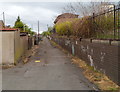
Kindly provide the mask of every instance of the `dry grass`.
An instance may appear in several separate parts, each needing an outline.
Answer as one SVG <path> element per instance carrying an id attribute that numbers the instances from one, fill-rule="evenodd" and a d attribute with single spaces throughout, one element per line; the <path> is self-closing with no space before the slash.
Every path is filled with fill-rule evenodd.
<path id="1" fill-rule="evenodd" d="M 26 52 L 24 56 L 22 56 L 20 62 L 21 62 L 22 60 L 23 64 L 25 64 L 29 61 L 30 57 L 34 55 L 36 53 L 36 49 L 40 47 L 38 46 L 34 46 L 33 48 L 27 51 Z M 15 64 L 3 64 L 0 66 L 2 69 L 6 69 L 15 67 Z"/>
<path id="2" fill-rule="evenodd" d="M 74 63 L 78 65 L 79 65 L 80 68 L 84 69 L 84 72 L 83 73 L 87 79 L 88 79 L 99 87 L 99 89 L 104 90 L 119 90 L 120 87 L 112 81 L 104 74 L 98 71 L 94 70 L 94 68 L 86 64 L 85 61 L 82 60 L 76 57 L 72 57 L 73 64 Z"/>
<path id="3" fill-rule="evenodd" d="M 111 80 L 104 74 L 96 70 L 94 70 L 94 68 L 90 66 L 84 61 L 74 56 L 70 55 L 71 59 L 72 59 L 72 63 L 76 64 L 77 65 L 81 68 L 83 69 L 83 73 L 86 78 L 93 83 L 97 85 L 99 89 L 103 91 L 110 90 L 112 92 L 116 91 L 119 92 L 120 92 L 120 86 L 119 86 L 116 84 Z M 52 41 L 50 41 L 52 45 L 57 47 L 63 51 L 63 52 L 68 53 L 69 53 L 69 52 L 65 50 L 60 46 L 54 42 Z"/>
<path id="4" fill-rule="evenodd" d="M 1 67 L 3 68 L 1 69 L 6 69 L 11 68 L 16 66 L 13 64 L 6 64 L 8 65 L 4 64 L 0 66 Z"/>
<path id="5" fill-rule="evenodd" d="M 37 45 L 35 45 L 32 49 L 28 50 L 24 56 L 22 58 L 23 63 L 25 64 L 29 61 L 30 57 L 34 56 L 36 52 L 36 49 L 40 47 Z"/>

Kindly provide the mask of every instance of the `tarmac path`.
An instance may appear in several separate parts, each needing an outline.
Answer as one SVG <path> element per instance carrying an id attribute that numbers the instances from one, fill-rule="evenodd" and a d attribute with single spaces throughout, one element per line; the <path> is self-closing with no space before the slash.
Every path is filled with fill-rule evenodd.
<path id="1" fill-rule="evenodd" d="M 94 90 L 95 86 L 86 79 L 82 73 L 82 69 L 71 63 L 71 60 L 68 55 L 63 52 L 59 49 L 51 45 L 51 44 L 47 38 L 44 38 L 42 42 L 39 45 L 39 47 L 35 55 L 31 57 L 29 62 L 28 63 L 23 65 L 21 64 L 20 64 L 13 68 L 3 70 L 2 73 L 2 89 L 5 90 Z M 42 62 L 35 62 L 36 60 L 40 60 Z"/>

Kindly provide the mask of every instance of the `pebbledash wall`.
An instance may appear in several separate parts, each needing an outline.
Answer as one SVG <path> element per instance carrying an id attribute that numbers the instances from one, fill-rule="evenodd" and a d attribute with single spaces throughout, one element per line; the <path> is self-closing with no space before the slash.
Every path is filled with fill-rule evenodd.
<path id="1" fill-rule="evenodd" d="M 64 38 L 60 38 L 54 37 L 51 39 L 54 41 L 62 47 L 67 50 L 74 55 L 75 55 L 81 59 L 85 61 L 90 65 L 94 67 L 95 69 L 100 71 L 108 76 L 108 77 L 119 85 L 120 85 L 120 78 L 119 80 L 120 74 L 120 65 L 119 67 L 120 63 L 120 41 L 116 41 L 102 40 L 96 40 L 86 39 L 76 40 Z"/>
<path id="2" fill-rule="evenodd" d="M 2 62 L 0 62 L 0 64 L 17 64 L 21 56 L 23 56 L 25 52 L 29 49 L 28 46 L 29 45 L 28 40 L 29 39 L 28 35 L 24 36 L 20 36 L 20 31 L 15 30 L 11 31 L 0 31 L 1 37 L 0 35 L 1 42 L 0 46 L 1 45 L 0 53 L 1 52 L 0 54 L 2 54 L 0 58 L 0 60 L 2 60 Z"/>

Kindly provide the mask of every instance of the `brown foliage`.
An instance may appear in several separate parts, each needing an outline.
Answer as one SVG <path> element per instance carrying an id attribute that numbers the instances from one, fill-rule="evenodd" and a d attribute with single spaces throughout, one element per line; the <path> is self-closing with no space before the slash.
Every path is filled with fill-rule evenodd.
<path id="1" fill-rule="evenodd" d="M 88 18 L 90 17 L 85 17 L 81 19 L 79 19 L 74 21 L 72 27 L 74 31 L 73 30 L 73 35 L 79 37 L 91 37 L 93 32 L 92 31 L 93 27 L 92 29 L 92 24 L 90 19 Z"/>

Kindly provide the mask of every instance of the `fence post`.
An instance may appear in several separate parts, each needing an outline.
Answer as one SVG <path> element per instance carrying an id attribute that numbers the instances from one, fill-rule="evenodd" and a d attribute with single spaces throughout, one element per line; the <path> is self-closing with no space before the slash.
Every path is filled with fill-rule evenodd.
<path id="1" fill-rule="evenodd" d="M 116 20 L 115 16 L 116 18 L 115 10 L 116 12 L 115 7 L 115 5 L 113 5 L 114 7 L 114 40 L 116 35 L 115 36 L 115 32 L 116 22 L 115 18 Z"/>
<path id="2" fill-rule="evenodd" d="M 75 55 L 74 43 L 72 43 L 72 55 Z"/>
<path id="3" fill-rule="evenodd" d="M 92 25 L 93 23 L 92 27 L 93 25 L 93 31 L 95 32 L 95 36 L 96 35 L 94 23 L 95 21 L 95 13 L 93 13 L 92 20 Z"/>
<path id="4" fill-rule="evenodd" d="M 118 6 L 118 39 L 120 39 L 120 3 Z"/>

